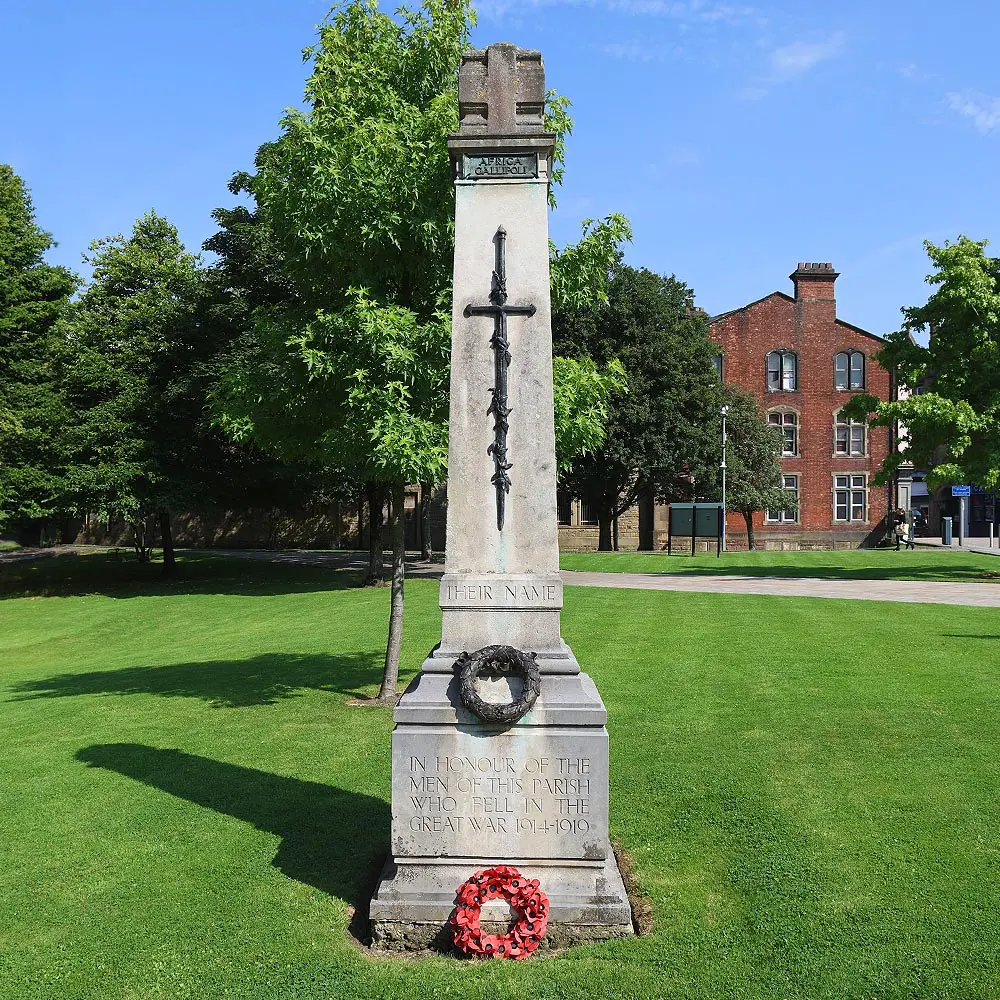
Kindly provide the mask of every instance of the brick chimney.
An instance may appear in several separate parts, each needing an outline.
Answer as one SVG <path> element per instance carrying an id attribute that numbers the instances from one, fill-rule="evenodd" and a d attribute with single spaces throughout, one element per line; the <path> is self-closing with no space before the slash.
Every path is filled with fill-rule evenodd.
<path id="1" fill-rule="evenodd" d="M 834 271 L 832 263 L 800 262 L 790 277 L 794 284 L 795 294 L 795 299 L 820 299 L 835 300 L 834 285 L 839 273 Z"/>
<path id="2" fill-rule="evenodd" d="M 800 262 L 790 277 L 794 285 L 794 297 L 799 311 L 806 310 L 812 315 L 832 322 L 836 317 L 836 304 L 834 286 L 839 273 L 834 270 L 832 263 Z"/>

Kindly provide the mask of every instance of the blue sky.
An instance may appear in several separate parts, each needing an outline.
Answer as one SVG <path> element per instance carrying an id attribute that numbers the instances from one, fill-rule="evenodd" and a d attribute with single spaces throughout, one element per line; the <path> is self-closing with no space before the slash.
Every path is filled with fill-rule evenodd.
<path id="1" fill-rule="evenodd" d="M 687 0 L 482 0 L 475 43 L 506 40 L 543 51 L 549 84 L 571 98 L 576 127 L 551 232 L 559 244 L 576 238 L 581 218 L 623 211 L 635 226 L 628 262 L 676 275 L 694 288 L 699 304 L 713 314 L 777 290 L 792 291 L 787 276 L 800 260 L 834 262 L 840 317 L 879 334 L 898 327 L 899 307 L 926 299 L 924 239 L 940 242 L 959 234 L 1000 240 L 1000 64 L 995 55 L 1000 19 L 998 0 L 838 0 L 834 3 Z M 194 250 L 213 230 L 211 208 L 233 202 L 225 184 L 234 170 L 250 168 L 257 145 L 275 136 L 283 107 L 299 102 L 305 73 L 300 54 L 329 5 L 311 0 L 181 0 L 154 5 L 132 0 L 38 0 L 9 5 L 4 13 L 5 71 L 0 78 L 0 161 L 11 163 L 33 190 L 38 219 L 60 242 L 49 258 L 81 270 L 80 255 L 92 239 L 128 229 L 150 207 L 170 217 Z"/>

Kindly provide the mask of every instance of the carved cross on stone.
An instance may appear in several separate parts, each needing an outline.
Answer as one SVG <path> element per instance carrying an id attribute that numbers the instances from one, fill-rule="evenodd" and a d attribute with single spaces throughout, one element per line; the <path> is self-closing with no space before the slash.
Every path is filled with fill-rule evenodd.
<path id="1" fill-rule="evenodd" d="M 543 116 L 545 97 L 544 71 L 540 52 L 521 48 L 511 43 L 492 44 L 488 49 L 469 52 L 464 55 L 459 74 L 459 93 L 460 135 L 495 135 L 544 134 Z"/>
<path id="2" fill-rule="evenodd" d="M 490 342 L 494 355 L 494 387 L 490 390 L 492 398 L 487 414 L 494 415 L 494 441 L 486 452 L 494 458 L 495 472 L 491 480 L 496 492 L 497 529 L 502 531 L 504 524 L 506 495 L 512 482 L 506 472 L 513 467 L 507 460 L 507 438 L 509 409 L 507 405 L 508 369 L 511 358 L 507 336 L 507 315 L 533 316 L 536 310 L 535 305 L 507 306 L 505 243 L 507 231 L 501 226 L 494 237 L 495 259 L 489 305 L 466 305 L 465 316 L 490 315 L 494 317 L 494 332 Z"/>

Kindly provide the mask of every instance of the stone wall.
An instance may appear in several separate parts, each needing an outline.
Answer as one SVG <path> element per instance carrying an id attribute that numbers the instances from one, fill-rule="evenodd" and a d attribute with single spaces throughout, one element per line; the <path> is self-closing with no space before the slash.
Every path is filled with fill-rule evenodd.
<path id="1" fill-rule="evenodd" d="M 771 551 L 809 551 L 853 549 L 876 546 L 883 533 L 884 523 L 879 521 L 873 528 L 854 530 L 805 531 L 794 525 L 778 530 L 771 530 L 771 526 L 755 529 L 755 545 L 758 550 Z M 599 534 L 597 526 L 579 525 L 561 525 L 559 531 L 560 550 L 566 552 L 593 552 L 598 550 Z M 620 518 L 619 551 L 637 551 L 639 541 L 637 508 Z M 727 527 L 727 551 L 746 551 L 748 547 L 744 522 L 741 516 L 737 522 L 731 514 Z M 677 556 L 691 552 L 691 536 L 674 536 L 670 544 L 670 551 Z M 668 535 L 666 528 L 656 527 L 654 531 L 654 551 L 667 551 Z M 698 538 L 696 542 L 695 552 L 716 552 L 716 540 Z"/>
<path id="2" fill-rule="evenodd" d="M 183 513 L 172 516 L 174 543 L 177 547 L 205 548 L 318 549 L 366 549 L 368 545 L 367 510 L 359 510 L 359 505 L 346 502 L 295 510 L 258 510 L 236 511 L 212 509 L 197 513 Z M 132 545 L 132 527 L 121 518 L 106 519 L 90 514 L 63 534 L 62 542 L 128 547 Z M 445 542 L 446 492 L 441 488 L 433 490 L 427 497 L 432 550 L 443 553 Z M 412 486 L 408 491 L 405 519 L 407 549 L 419 550 L 420 489 Z M 387 509 L 382 544 L 388 551 L 392 544 Z"/>
<path id="3" fill-rule="evenodd" d="M 302 548 L 325 549 L 362 547 L 358 535 L 358 513 L 343 506 L 333 505 L 325 508 L 294 511 L 250 511 L 236 512 L 217 509 L 195 514 L 173 515 L 172 522 L 174 544 L 178 547 L 209 548 Z M 82 523 L 74 541 L 79 544 L 132 546 L 132 529 L 129 523 L 118 517 L 104 519 L 90 514 Z"/>
<path id="4" fill-rule="evenodd" d="M 571 524 L 559 524 L 559 551 L 574 552 L 598 551 L 599 542 L 599 525 L 580 523 L 581 506 L 578 500 L 573 503 Z M 618 529 L 619 551 L 633 551 L 638 549 L 639 541 L 639 513 L 637 507 L 629 509 L 618 518 Z"/>

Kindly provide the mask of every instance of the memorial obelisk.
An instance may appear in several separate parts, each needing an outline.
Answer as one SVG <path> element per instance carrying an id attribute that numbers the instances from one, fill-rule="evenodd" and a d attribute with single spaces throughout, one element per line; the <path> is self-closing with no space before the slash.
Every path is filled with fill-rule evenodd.
<path id="1" fill-rule="evenodd" d="M 609 785 L 606 711 L 598 691 L 560 635 L 561 585 L 558 563 L 547 198 L 555 137 L 543 128 L 545 85 L 541 54 L 505 43 L 465 54 L 459 74 L 460 129 L 449 141 L 456 199 L 446 561 L 440 592 L 443 636 L 395 708 L 392 741 L 392 848 L 371 908 L 373 940 L 386 947 L 420 947 L 444 940 L 457 888 L 478 869 L 491 865 L 513 865 L 538 882 L 550 900 L 548 938 L 558 945 L 632 933 L 631 910 L 608 836 Z"/>

